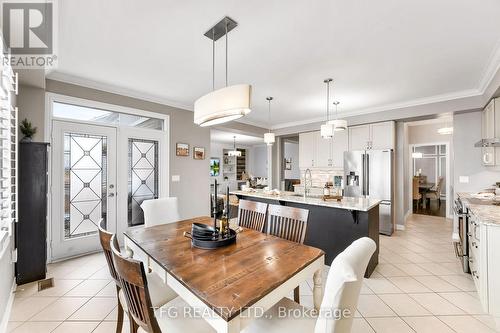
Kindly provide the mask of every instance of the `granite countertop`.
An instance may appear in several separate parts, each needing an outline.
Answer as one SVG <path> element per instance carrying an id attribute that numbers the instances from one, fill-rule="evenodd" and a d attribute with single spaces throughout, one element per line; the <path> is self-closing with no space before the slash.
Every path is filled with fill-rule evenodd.
<path id="1" fill-rule="evenodd" d="M 250 192 L 244 191 L 232 191 L 230 194 L 273 200 L 285 201 L 303 204 L 321 206 L 342 209 L 360 211 L 368 211 L 378 205 L 382 201 L 374 199 L 359 198 L 353 197 L 343 197 L 342 201 L 324 201 L 319 197 L 309 197 L 304 199 L 303 195 L 298 195 L 293 192 L 280 191 L 280 195 L 267 194 L 262 191 L 254 191 Z"/>
<path id="2" fill-rule="evenodd" d="M 472 213 L 481 223 L 488 224 L 500 225 L 500 206 L 490 204 L 492 201 L 500 203 L 500 196 L 481 197 L 481 198 L 472 193 L 459 192 L 457 195 L 461 200 L 469 209 Z M 478 199 L 479 202 L 484 201 L 484 204 L 478 203 Z M 474 199 L 474 202 L 473 202 L 469 199 Z"/>

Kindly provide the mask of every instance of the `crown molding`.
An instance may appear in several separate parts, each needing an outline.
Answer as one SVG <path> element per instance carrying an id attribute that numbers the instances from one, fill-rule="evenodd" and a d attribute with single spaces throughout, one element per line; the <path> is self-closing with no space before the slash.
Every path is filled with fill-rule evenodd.
<path id="1" fill-rule="evenodd" d="M 76 85 L 88 88 L 125 96 L 146 101 L 169 106 L 189 111 L 193 111 L 193 105 L 187 105 L 170 100 L 156 95 L 150 94 L 132 89 L 130 89 L 113 85 L 75 76 L 69 74 L 53 71 L 46 76 L 47 79 Z"/>
<path id="2" fill-rule="evenodd" d="M 500 70 L 500 38 L 497 42 L 497 46 L 490 56 L 488 63 L 483 72 L 483 74 L 478 84 L 478 90 L 483 94 L 484 94 L 493 80 L 496 75 Z"/>
<path id="3" fill-rule="evenodd" d="M 481 96 L 481 92 L 475 89 L 470 89 L 452 93 L 432 96 L 399 103 L 388 104 L 381 106 L 338 113 L 341 118 L 352 117 L 374 113 L 394 110 L 425 105 L 450 101 L 465 98 Z M 325 116 L 306 120 L 283 123 L 272 126 L 272 130 L 315 123 L 325 121 Z"/>

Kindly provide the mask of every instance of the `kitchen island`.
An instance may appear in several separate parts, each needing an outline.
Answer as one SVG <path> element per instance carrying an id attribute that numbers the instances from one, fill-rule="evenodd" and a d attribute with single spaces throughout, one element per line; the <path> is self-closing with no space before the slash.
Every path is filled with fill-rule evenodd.
<path id="1" fill-rule="evenodd" d="M 369 237 L 375 241 L 377 248 L 370 261 L 364 276 L 369 278 L 378 263 L 379 245 L 379 200 L 362 198 L 344 197 L 341 202 L 333 201 L 324 201 L 319 197 L 304 197 L 293 192 L 282 192 L 278 195 L 264 193 L 264 191 L 234 191 L 230 193 L 241 199 L 263 202 L 270 204 L 280 205 L 301 208 L 309 210 L 309 216 L 305 244 L 322 249 L 326 256 L 326 264 L 330 265 L 334 258 L 349 246 L 353 241 L 362 237 Z"/>

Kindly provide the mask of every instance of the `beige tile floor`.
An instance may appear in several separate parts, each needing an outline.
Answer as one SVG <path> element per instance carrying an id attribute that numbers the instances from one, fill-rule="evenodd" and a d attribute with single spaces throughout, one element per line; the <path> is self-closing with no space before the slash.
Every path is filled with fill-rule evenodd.
<path id="1" fill-rule="evenodd" d="M 414 215 L 409 220 L 405 231 L 398 231 L 392 237 L 380 236 L 380 264 L 370 279 L 365 279 L 352 332 L 434 332 L 495 332 L 493 319 L 483 313 L 471 276 L 462 272 L 450 241 L 451 222 L 441 218 L 418 215 Z M 94 254 L 49 265 L 49 276 L 55 277 L 55 287 L 38 293 L 34 283 L 18 287 L 8 328 L 8 332 L 38 332 L 68 332 L 72 333 L 89 332 L 115 332 L 116 322 L 116 302 L 114 285 L 109 276 L 103 254 Z M 301 304 L 312 307 L 312 280 L 301 286 Z M 128 324 L 124 323 L 124 332 L 128 332 Z"/>

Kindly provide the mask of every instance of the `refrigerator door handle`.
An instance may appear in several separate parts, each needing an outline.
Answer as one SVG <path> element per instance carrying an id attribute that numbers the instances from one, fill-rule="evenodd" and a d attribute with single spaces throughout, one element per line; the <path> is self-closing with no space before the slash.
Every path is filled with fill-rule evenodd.
<path id="1" fill-rule="evenodd" d="M 362 185 L 361 183 L 362 191 L 362 195 L 365 196 L 366 194 L 366 189 L 365 191 L 366 185 L 366 176 L 365 159 L 365 155 L 363 152 L 362 157 Z"/>
<path id="2" fill-rule="evenodd" d="M 370 185 L 369 187 L 370 181 L 370 175 L 369 177 L 370 171 L 370 155 L 368 154 L 366 154 L 366 195 L 369 196 L 370 194 Z"/>

